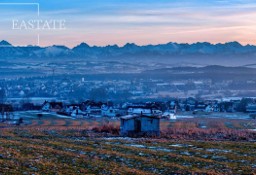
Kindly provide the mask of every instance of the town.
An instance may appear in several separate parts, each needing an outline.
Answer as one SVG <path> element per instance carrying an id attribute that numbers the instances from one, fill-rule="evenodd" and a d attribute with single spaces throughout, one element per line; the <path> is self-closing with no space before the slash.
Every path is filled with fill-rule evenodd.
<path id="1" fill-rule="evenodd" d="M 146 116 L 157 116 L 165 119 L 176 120 L 178 115 L 202 116 L 206 116 L 210 117 L 215 114 L 220 114 L 224 118 L 230 114 L 239 114 L 243 116 L 247 116 L 252 119 L 256 117 L 256 98 L 229 98 L 221 99 L 220 101 L 216 100 L 200 100 L 190 97 L 189 98 L 171 99 L 167 101 L 145 102 L 141 102 L 137 103 L 133 102 L 115 103 L 111 101 L 103 102 L 99 101 L 87 100 L 80 103 L 69 103 L 61 101 L 54 101 L 56 100 L 42 102 L 43 99 L 33 99 L 35 100 L 34 104 L 32 101 L 23 101 L 18 104 L 2 104 L 0 105 L 2 120 L 3 121 L 14 119 L 19 119 L 14 117 L 13 113 L 20 111 L 34 111 L 38 112 L 38 117 L 43 117 L 43 113 L 56 114 L 70 117 L 76 119 L 80 119 L 106 117 L 115 119 L 127 115 L 138 115 L 142 114 Z"/>

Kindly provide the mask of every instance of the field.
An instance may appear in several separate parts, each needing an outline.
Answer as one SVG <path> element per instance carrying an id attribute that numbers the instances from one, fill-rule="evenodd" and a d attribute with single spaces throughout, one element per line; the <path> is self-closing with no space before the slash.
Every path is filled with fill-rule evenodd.
<path id="1" fill-rule="evenodd" d="M 157 138 L 123 138 L 118 135 L 119 127 L 119 121 L 106 119 L 76 120 L 55 118 L 51 116 L 47 116 L 42 119 L 25 119 L 26 125 L 16 126 L 12 126 L 4 124 L 0 124 L 1 129 L 0 138 L 0 174 L 111 174 L 256 174 L 256 133 L 248 129 L 255 129 L 255 121 L 251 120 L 207 119 L 203 118 L 183 119 L 173 122 L 165 120 L 161 120 L 161 137 Z"/>

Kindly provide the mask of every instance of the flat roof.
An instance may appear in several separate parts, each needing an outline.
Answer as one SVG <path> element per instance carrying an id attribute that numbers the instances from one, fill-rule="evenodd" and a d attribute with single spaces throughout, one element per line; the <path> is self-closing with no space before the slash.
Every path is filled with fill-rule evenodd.
<path id="1" fill-rule="evenodd" d="M 135 118 L 143 117 L 150 118 L 159 119 L 161 118 L 157 116 L 153 116 L 139 115 L 125 115 L 127 116 L 122 116 L 121 119 L 127 120 Z"/>

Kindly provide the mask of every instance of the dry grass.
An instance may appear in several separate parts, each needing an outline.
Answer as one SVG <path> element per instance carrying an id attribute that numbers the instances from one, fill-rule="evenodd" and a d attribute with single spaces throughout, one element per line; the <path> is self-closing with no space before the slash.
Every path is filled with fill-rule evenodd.
<path id="1" fill-rule="evenodd" d="M 119 127 L 119 121 L 110 121 L 105 119 L 97 120 L 83 120 L 54 119 L 50 120 L 37 120 L 31 121 L 31 124 L 26 126 L 11 126 L 1 123 L 0 142 L 0 174 L 110 174 L 207 174 L 256 174 L 256 146 L 254 142 L 248 142 L 256 138 L 255 133 L 244 130 L 255 126 L 253 121 L 235 120 L 200 119 L 178 120 L 176 123 L 168 121 L 161 121 L 162 136 L 158 138 L 124 138 L 118 137 Z M 202 126 L 208 126 L 205 130 Z"/>
<path id="2" fill-rule="evenodd" d="M 23 127 L 3 129 L 0 135 L 0 174 L 100 174 L 175 174 L 179 173 L 184 174 L 251 174 L 256 173 L 256 144 L 248 142 L 234 142 L 224 141 L 220 142 L 212 141 L 193 141 L 165 139 L 161 138 L 156 139 L 142 138 L 133 139 L 116 137 L 105 137 L 105 134 L 92 132 L 83 127 L 77 128 L 63 127 L 49 128 L 41 125 L 39 128 L 29 128 Z M 102 125 L 100 128 L 108 131 L 110 126 Z"/>

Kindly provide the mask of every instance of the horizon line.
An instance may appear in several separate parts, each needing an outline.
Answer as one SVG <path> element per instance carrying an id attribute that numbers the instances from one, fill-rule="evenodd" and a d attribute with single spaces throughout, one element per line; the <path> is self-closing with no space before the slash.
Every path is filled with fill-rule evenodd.
<path id="1" fill-rule="evenodd" d="M 44 48 L 58 46 L 62 46 L 66 47 L 70 49 L 72 49 L 82 44 L 85 44 L 89 46 L 90 47 L 104 47 L 113 46 L 117 46 L 120 48 L 121 48 L 129 44 L 134 45 L 141 47 L 146 46 L 156 46 L 160 45 L 175 44 L 180 44 L 178 45 L 184 44 L 188 44 L 190 45 L 202 43 L 207 43 L 213 45 L 215 45 L 222 44 L 222 45 L 230 43 L 237 43 L 244 47 L 247 46 L 256 46 L 256 44 L 242 44 L 242 43 L 238 41 L 234 41 L 220 42 L 214 43 L 206 41 L 200 42 L 201 41 L 195 42 L 173 42 L 171 41 L 166 43 L 150 44 L 136 44 L 136 42 L 128 42 L 124 44 L 120 45 L 121 44 L 116 44 L 98 45 L 92 45 L 84 41 L 81 42 L 76 45 L 71 47 L 66 45 L 57 44 L 47 45 L 46 46 L 36 45 L 31 44 L 25 45 L 13 45 L 7 40 L 0 40 L 0 44 L 2 42 L 6 42 L 10 44 L 11 45 L 0 45 L 0 49 L 2 46 L 2 48 L 7 47 L 5 48 L 14 47 L 39 47 Z"/>

